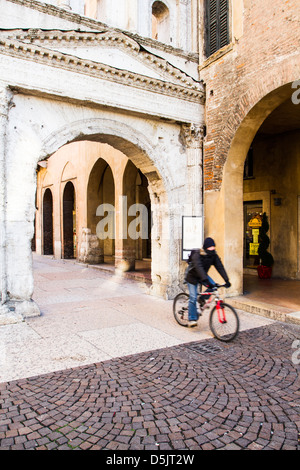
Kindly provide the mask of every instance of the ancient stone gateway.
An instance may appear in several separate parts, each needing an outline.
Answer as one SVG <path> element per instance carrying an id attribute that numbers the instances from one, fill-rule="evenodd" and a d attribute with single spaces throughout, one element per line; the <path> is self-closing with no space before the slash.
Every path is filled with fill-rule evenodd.
<path id="1" fill-rule="evenodd" d="M 102 23 L 58 8 L 33 1 L 28 2 L 0 0 L 2 6 L 0 41 L 0 267 L 1 294 L 0 321 L 18 321 L 27 316 L 39 314 L 39 307 L 31 300 L 34 290 L 31 243 L 37 206 L 44 204 L 37 197 L 37 169 L 67 144 L 90 142 L 105 144 L 122 153 L 147 180 L 153 223 L 151 238 L 151 264 L 152 293 L 169 298 L 174 295 L 178 287 L 184 267 L 181 257 L 181 221 L 183 215 L 202 215 L 202 149 L 204 122 L 204 86 L 198 79 L 198 57 L 177 49 L 171 56 L 169 46 L 106 26 Z M 78 235 L 79 258 L 97 254 L 97 240 L 88 225 L 87 209 L 83 209 L 85 220 Z M 72 205 L 83 195 L 87 197 L 87 181 L 85 192 L 80 194 L 73 179 L 68 182 L 72 161 L 65 169 L 63 183 L 65 190 L 64 209 L 70 220 Z M 131 240 L 116 239 L 116 268 L 126 269 L 133 264 Z M 38 246 L 47 242 L 53 228 L 50 223 L 49 231 L 39 231 L 36 240 Z M 51 209 L 57 200 L 57 195 L 48 192 L 44 201 Z M 121 223 L 121 217 L 116 217 L 116 231 Z M 71 243 L 58 249 L 72 250 Z M 130 178 L 124 178 L 123 186 L 130 183 Z M 49 244 L 49 250 L 56 250 L 58 246 Z M 86 171 L 83 157 L 82 173 Z"/>
<path id="2" fill-rule="evenodd" d="M 159 123 L 146 119 L 94 109 L 93 107 L 16 93 L 7 90 L 5 94 L 9 108 L 8 115 L 5 152 L 6 160 L 6 198 L 7 202 L 5 232 L 5 237 L 8 242 L 4 248 L 6 264 L 6 272 L 1 272 L 6 285 L 2 292 L 8 301 L 7 306 L 15 309 L 15 314 L 30 315 L 38 314 L 38 307 L 31 300 L 34 288 L 33 281 L 31 243 L 35 213 L 36 169 L 39 161 L 44 161 L 64 144 L 79 140 L 89 140 L 106 143 L 123 152 L 148 179 L 153 217 L 152 252 L 152 293 L 169 297 L 175 294 L 182 268 L 181 255 L 181 215 L 192 209 L 186 205 L 191 189 L 186 181 L 187 173 L 185 169 L 188 155 L 196 151 L 187 147 L 183 137 L 187 129 L 176 123 Z M 120 247 L 121 258 L 127 253 Z"/>

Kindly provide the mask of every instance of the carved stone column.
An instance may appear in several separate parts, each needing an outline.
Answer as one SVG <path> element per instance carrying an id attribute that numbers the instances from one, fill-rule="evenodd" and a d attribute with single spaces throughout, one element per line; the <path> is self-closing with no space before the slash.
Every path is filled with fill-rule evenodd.
<path id="1" fill-rule="evenodd" d="M 6 140 L 8 116 L 12 94 L 8 88 L 4 86 L 0 86 L 0 325 L 19 322 L 23 320 L 22 316 L 10 310 L 7 303 L 8 299 L 7 288 L 7 276 L 6 243 L 7 243 L 6 236 Z"/>
<path id="2" fill-rule="evenodd" d="M 135 271 L 136 249 L 136 239 L 131 236 L 129 228 L 131 222 L 134 216 L 130 216 L 130 207 L 136 203 L 136 187 L 135 183 L 137 175 L 137 170 L 133 163 L 129 161 L 124 170 L 124 173 L 122 179 L 122 186 L 116 185 L 115 190 L 116 216 L 116 229 L 115 252 L 115 262 L 116 272 L 120 274 L 129 271 Z"/>
<path id="3" fill-rule="evenodd" d="M 1 306 L 6 302 L 7 295 L 6 284 L 6 251 L 5 247 L 6 243 L 6 234 L 5 236 L 6 228 L 5 219 L 6 214 L 5 210 L 6 202 L 6 132 L 10 97 L 9 92 L 6 87 L 1 87 L 0 90 L 0 272 L 1 294 Z"/>
<path id="4" fill-rule="evenodd" d="M 202 209 L 203 203 L 203 147 L 204 127 L 202 126 L 193 124 L 189 125 L 182 125 L 181 136 L 182 142 L 185 148 L 187 157 L 186 180 L 186 202 L 185 200 L 186 211 L 185 215 L 191 215 L 196 216 L 203 215 Z"/>

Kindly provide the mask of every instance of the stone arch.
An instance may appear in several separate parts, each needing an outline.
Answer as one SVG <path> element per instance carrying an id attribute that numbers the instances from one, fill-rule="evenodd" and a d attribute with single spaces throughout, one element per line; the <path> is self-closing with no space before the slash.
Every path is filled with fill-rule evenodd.
<path id="1" fill-rule="evenodd" d="M 141 191 L 142 185 L 145 181 L 145 178 L 141 171 L 129 160 L 124 169 L 121 185 L 121 191 L 123 200 L 123 219 L 119 221 L 119 226 L 122 226 L 123 236 L 121 240 L 116 240 L 117 244 L 116 257 L 116 264 L 119 269 L 126 271 L 135 269 L 135 260 L 140 256 L 136 253 L 139 251 L 137 244 L 145 237 L 149 235 L 148 228 L 148 209 L 144 204 L 145 194 Z M 147 230 L 147 235 L 143 232 L 143 228 Z M 124 218 L 126 212 L 126 220 Z M 121 252 L 124 255 L 120 256 Z M 139 207 L 137 204 L 141 204 Z"/>
<path id="2" fill-rule="evenodd" d="M 108 228 L 109 232 L 106 237 L 106 233 L 99 233 L 99 216 L 107 217 L 107 210 L 114 207 L 115 203 L 115 182 L 112 170 L 108 162 L 104 159 L 100 157 L 94 164 L 89 175 L 87 187 L 87 228 L 84 228 L 83 239 L 81 249 L 80 259 L 84 262 L 91 264 L 104 263 L 104 255 L 114 255 L 114 241 L 115 237 L 114 214 L 110 212 L 109 217 L 111 223 Z M 103 213 L 99 213 L 99 208 L 103 208 Z"/>
<path id="3" fill-rule="evenodd" d="M 172 175 L 163 168 L 150 140 L 142 133 L 128 125 L 114 120 L 94 118 L 94 119 L 78 120 L 66 125 L 61 128 L 56 130 L 43 140 L 41 152 L 39 160 L 44 160 L 54 153 L 54 152 L 67 143 L 84 140 L 94 141 L 108 144 L 125 154 L 142 172 L 145 176 L 152 174 L 151 180 L 158 179 L 165 188 L 174 184 Z"/>
<path id="4" fill-rule="evenodd" d="M 173 211 L 180 211 L 177 206 L 179 195 L 172 190 L 176 187 L 174 176 L 155 147 L 147 137 L 136 129 L 122 122 L 106 119 L 95 118 L 86 120 L 75 121 L 51 133 L 42 143 L 42 151 L 39 158 L 43 160 L 47 158 L 66 143 L 87 140 L 107 144 L 122 152 L 143 174 L 147 178 L 153 218 L 154 237 L 152 239 L 151 253 L 152 257 L 152 286 L 151 291 L 156 294 L 168 297 L 174 296 L 178 289 L 179 275 L 181 269 L 180 262 L 179 246 L 170 246 L 170 233 L 175 237 L 180 236 L 179 232 L 172 229 L 174 222 L 174 213 L 170 215 L 170 207 L 173 206 Z"/>
<path id="5" fill-rule="evenodd" d="M 61 178 L 61 182 L 70 180 L 76 177 L 75 169 L 72 163 L 73 162 L 68 161 L 65 165 L 62 171 Z"/>
<path id="6" fill-rule="evenodd" d="M 292 58 L 289 63 L 273 67 L 267 71 L 263 78 L 253 82 L 246 92 L 242 94 L 239 100 L 229 98 L 226 102 L 229 112 L 224 113 L 223 124 L 220 130 L 215 152 L 214 165 L 214 173 L 221 164 L 225 170 L 224 163 L 229 159 L 229 152 L 233 152 L 235 146 L 240 134 L 246 129 L 246 131 L 241 138 L 250 145 L 257 130 L 272 111 L 292 95 L 294 91 L 291 84 L 300 78 L 300 68 L 299 63 L 296 59 Z M 221 179 L 218 187 L 221 187 Z"/>
<path id="7" fill-rule="evenodd" d="M 60 103 L 48 100 L 18 94 L 14 97 L 16 106 L 10 111 L 9 132 L 13 133 L 15 138 L 9 140 L 7 190 L 10 203 L 5 231 L 11 242 L 6 250 L 7 261 L 7 289 L 9 300 L 14 308 L 26 316 L 39 314 L 38 306 L 32 300 L 34 289 L 33 266 L 31 243 L 34 231 L 36 180 L 36 169 L 39 162 L 47 159 L 67 143 L 89 141 L 110 145 L 124 154 L 147 177 L 153 220 L 152 230 L 151 273 L 152 285 L 149 293 L 166 298 L 173 298 L 178 291 L 182 272 L 184 268 L 181 258 L 181 218 L 184 205 L 186 152 L 179 139 L 181 127 L 176 123 L 139 118 L 135 116 L 109 112 L 85 106 L 71 107 L 69 103 Z M 23 183 L 25 191 L 16 190 L 16 174 Z M 61 197 L 65 182 L 60 182 L 60 191 L 55 197 Z M 43 115 L 43 123 L 38 119 L 39 115 Z M 43 112 L 47 106 L 47 113 Z"/>

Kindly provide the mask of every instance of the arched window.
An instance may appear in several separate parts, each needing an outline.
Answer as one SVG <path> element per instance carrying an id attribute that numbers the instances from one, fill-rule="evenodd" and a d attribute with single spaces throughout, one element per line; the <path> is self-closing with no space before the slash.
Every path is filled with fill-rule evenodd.
<path id="1" fill-rule="evenodd" d="M 164 43 L 170 43 L 170 16 L 168 7 L 164 3 L 160 1 L 155 1 L 152 6 L 152 38 Z"/>

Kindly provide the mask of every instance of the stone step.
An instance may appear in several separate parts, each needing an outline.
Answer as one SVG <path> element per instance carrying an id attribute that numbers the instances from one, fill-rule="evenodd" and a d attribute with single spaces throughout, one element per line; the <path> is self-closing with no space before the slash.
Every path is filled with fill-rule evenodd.
<path id="1" fill-rule="evenodd" d="M 269 318 L 273 320 L 295 324 L 300 324 L 300 312 L 295 312 L 289 309 L 276 305 L 247 298 L 247 297 L 239 296 L 241 297 L 236 297 L 230 298 L 230 304 L 237 309 Z"/>

